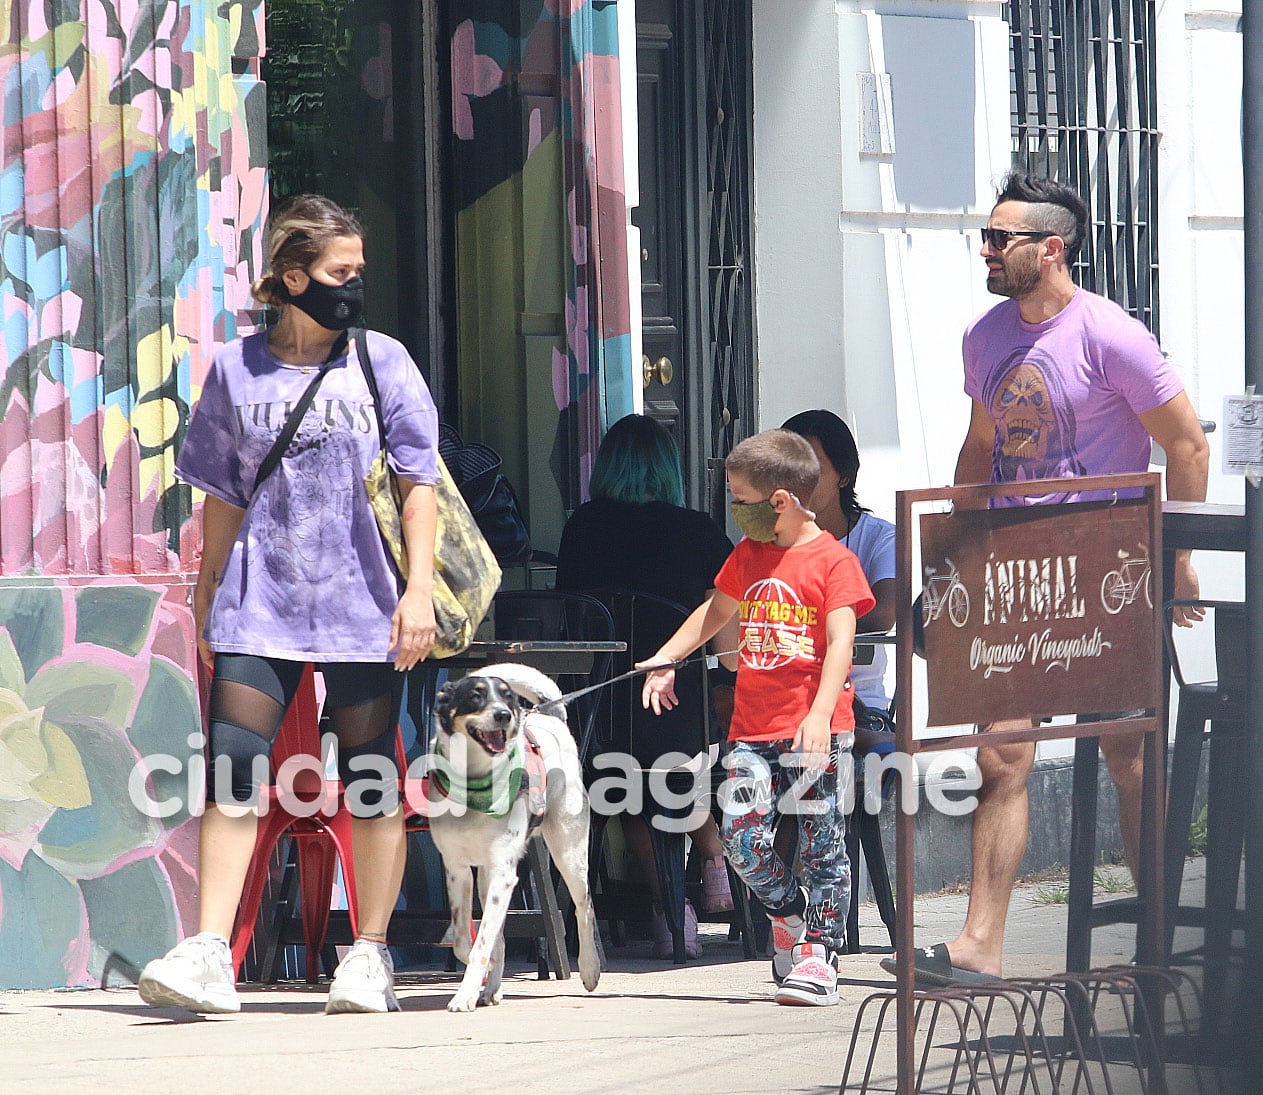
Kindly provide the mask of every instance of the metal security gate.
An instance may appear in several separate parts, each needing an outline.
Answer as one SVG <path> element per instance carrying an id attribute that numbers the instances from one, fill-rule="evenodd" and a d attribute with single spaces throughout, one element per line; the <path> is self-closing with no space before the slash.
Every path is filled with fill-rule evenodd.
<path id="1" fill-rule="evenodd" d="M 1010 88 L 1014 165 L 1074 186 L 1090 205 L 1093 225 L 1072 272 L 1080 285 L 1113 300 L 1159 335 L 1157 189 L 1156 16 L 1154 0 L 1013 0 L 1005 6 L 1011 35 Z"/>
<path id="2" fill-rule="evenodd" d="M 702 44 L 706 110 L 702 128 L 706 141 L 706 231 L 707 345 L 710 373 L 709 414 L 708 509 L 722 523 L 725 518 L 723 459 L 738 440 L 754 432 L 753 393 L 754 319 L 752 301 L 752 111 L 751 0 L 704 0 Z"/>

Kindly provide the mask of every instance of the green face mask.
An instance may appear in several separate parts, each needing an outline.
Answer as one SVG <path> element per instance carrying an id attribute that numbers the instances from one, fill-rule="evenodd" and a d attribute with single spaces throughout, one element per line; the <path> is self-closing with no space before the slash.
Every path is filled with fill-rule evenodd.
<path id="1" fill-rule="evenodd" d="M 753 541 L 762 542 L 772 542 L 775 537 L 775 527 L 779 516 L 769 499 L 754 503 L 730 502 L 730 512 L 734 522 L 743 535 Z"/>

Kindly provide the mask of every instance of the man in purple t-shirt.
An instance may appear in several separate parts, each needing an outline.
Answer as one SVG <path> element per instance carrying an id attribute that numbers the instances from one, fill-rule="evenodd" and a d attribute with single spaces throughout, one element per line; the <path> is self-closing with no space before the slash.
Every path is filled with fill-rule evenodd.
<path id="1" fill-rule="evenodd" d="M 964 336 L 965 389 L 973 401 L 971 421 L 954 473 L 956 485 L 1147 471 L 1152 440 L 1166 452 L 1166 492 L 1169 499 L 1203 501 L 1206 493 L 1209 449 L 1192 404 L 1152 335 L 1114 303 L 1075 286 L 1069 270 L 1087 229 L 1088 208 L 1075 191 L 1046 179 L 1015 172 L 1004 178 L 982 240 L 989 292 L 1008 298 L 972 323 Z M 1027 779 L 1035 759 L 1033 743 L 978 749 L 982 781 L 973 827 L 973 861 L 969 908 L 960 936 L 948 945 L 917 950 L 917 979 L 942 984 L 1000 975 L 1005 923 L 1011 891 L 1027 842 L 1028 814 Z M 1137 872 L 1142 772 L 1141 734 L 1102 737 L 1101 748 L 1119 792 L 1121 822 L 1128 863 Z M 1187 551 L 1176 556 L 1174 597 L 1197 598 L 1199 584 Z M 1034 504 L 1087 498 L 1067 484 L 1067 491 L 1042 498 L 1003 500 L 999 504 Z M 1175 623 L 1188 627 L 1204 613 L 1197 608 L 1176 611 Z M 1028 720 L 995 723 L 985 729 L 1028 728 Z"/>

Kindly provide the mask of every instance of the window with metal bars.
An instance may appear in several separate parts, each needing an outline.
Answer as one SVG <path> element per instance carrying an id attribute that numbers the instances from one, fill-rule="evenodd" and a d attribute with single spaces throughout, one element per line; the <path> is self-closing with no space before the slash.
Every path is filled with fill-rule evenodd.
<path id="1" fill-rule="evenodd" d="M 1159 335 L 1158 254 L 1157 128 L 1154 0 L 1012 0 L 1004 6 L 1010 30 L 1010 96 L 1014 167 L 1053 178 L 1077 189 L 1091 209 L 1091 228 L 1072 271 L 1078 284 L 1113 300 Z"/>
<path id="2" fill-rule="evenodd" d="M 727 508 L 722 460 L 738 441 L 753 431 L 753 384 L 754 316 L 750 263 L 753 256 L 751 174 L 752 122 L 752 0 L 703 0 L 703 70 L 706 98 L 705 131 L 708 226 L 707 299 L 711 429 L 708 468 L 708 508 L 721 523 Z"/>

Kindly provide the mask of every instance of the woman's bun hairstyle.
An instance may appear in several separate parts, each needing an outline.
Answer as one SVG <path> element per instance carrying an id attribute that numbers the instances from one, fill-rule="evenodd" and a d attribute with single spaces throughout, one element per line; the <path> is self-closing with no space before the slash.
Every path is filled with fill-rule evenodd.
<path id="1" fill-rule="evenodd" d="M 333 239 L 349 237 L 363 238 L 363 229 L 356 217 L 329 199 L 316 194 L 301 194 L 288 199 L 270 217 L 268 236 L 267 272 L 252 284 L 251 291 L 255 300 L 264 305 L 278 308 L 290 300 L 282 279 L 287 270 L 306 269 L 318 260 Z"/>

